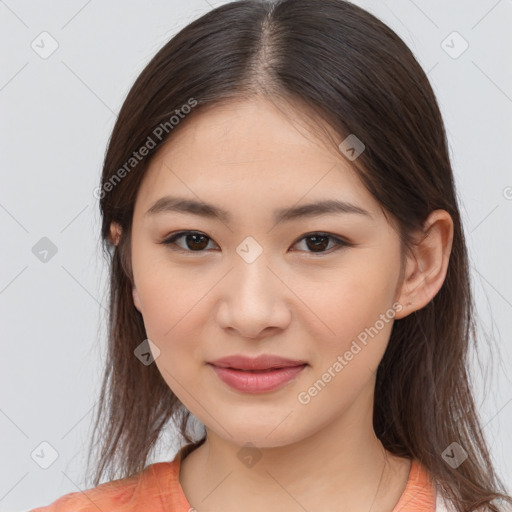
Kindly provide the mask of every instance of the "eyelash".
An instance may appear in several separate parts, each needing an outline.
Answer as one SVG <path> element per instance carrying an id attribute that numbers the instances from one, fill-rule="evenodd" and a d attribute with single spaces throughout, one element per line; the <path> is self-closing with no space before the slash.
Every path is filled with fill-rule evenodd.
<path id="1" fill-rule="evenodd" d="M 304 251 L 313 255 L 317 255 L 330 254 L 344 247 L 350 247 L 353 245 L 345 240 L 326 232 L 312 232 L 304 235 L 293 244 L 293 246 L 305 239 L 317 236 L 323 238 L 328 238 L 334 241 L 335 246 L 329 250 L 316 252 L 310 251 Z M 174 242 L 180 238 L 194 234 L 203 236 L 211 241 L 212 239 L 202 232 L 189 230 L 184 231 L 176 232 L 159 243 L 168 246 L 171 250 L 183 253 L 202 253 L 207 251 L 205 249 L 193 251 L 193 250 L 178 248 Z M 175 244 L 175 248 L 171 246 Z"/>

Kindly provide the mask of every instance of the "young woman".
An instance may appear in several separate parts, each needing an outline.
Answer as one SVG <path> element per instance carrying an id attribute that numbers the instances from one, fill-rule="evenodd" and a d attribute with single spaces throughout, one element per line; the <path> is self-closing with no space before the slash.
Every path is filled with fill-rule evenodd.
<path id="1" fill-rule="evenodd" d="M 429 80 L 402 39 L 365 10 L 343 0 L 246 0 L 223 5 L 185 27 L 159 51 L 135 82 L 121 110 L 108 147 L 98 194 L 103 221 L 102 236 L 111 264 L 109 346 L 95 437 L 99 450 L 92 489 L 66 495 L 38 512 L 79 511 L 312 511 L 389 512 L 504 510 L 512 501 L 494 471 L 470 390 L 467 355 L 475 330 L 467 253 L 443 122 Z M 146 463 L 159 438 L 174 422 L 186 444 L 171 462 Z M 187 424 L 191 414 L 204 425 L 204 435 L 194 438 Z"/>

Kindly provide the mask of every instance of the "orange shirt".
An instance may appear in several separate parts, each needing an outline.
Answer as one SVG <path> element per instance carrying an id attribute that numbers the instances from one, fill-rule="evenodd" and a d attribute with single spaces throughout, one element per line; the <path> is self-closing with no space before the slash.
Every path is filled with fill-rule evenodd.
<path id="1" fill-rule="evenodd" d="M 184 494 L 179 481 L 179 473 L 181 457 L 186 446 L 179 451 L 171 462 L 160 462 L 149 465 L 140 473 L 127 478 L 107 482 L 88 490 L 70 493 L 61 497 L 48 506 L 33 509 L 28 512 L 99 512 L 134 512 L 138 511 L 157 512 L 194 512 Z M 406 488 L 392 512 L 435 512 L 436 490 L 427 472 L 418 461 L 413 460 Z"/>

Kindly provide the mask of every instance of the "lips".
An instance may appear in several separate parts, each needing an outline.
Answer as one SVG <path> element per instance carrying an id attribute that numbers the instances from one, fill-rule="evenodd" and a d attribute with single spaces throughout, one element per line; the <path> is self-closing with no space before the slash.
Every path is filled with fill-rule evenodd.
<path id="1" fill-rule="evenodd" d="M 295 367 L 307 364 L 304 360 L 294 360 L 273 355 L 264 354 L 254 358 L 241 355 L 234 355 L 211 361 L 208 363 L 220 368 L 228 368 L 251 372 L 260 372 L 269 371 L 273 369 Z"/>
<path id="2" fill-rule="evenodd" d="M 309 364 L 302 360 L 294 360 L 272 355 L 265 354 L 254 358 L 238 355 L 234 355 L 215 360 L 208 363 L 216 376 L 231 388 L 239 392 L 255 394 L 276 391 L 297 379 L 302 372 Z"/>

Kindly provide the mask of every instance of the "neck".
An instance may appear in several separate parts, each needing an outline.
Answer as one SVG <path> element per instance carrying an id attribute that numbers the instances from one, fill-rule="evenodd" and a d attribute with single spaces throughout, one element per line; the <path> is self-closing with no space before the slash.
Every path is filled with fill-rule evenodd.
<path id="1" fill-rule="evenodd" d="M 355 512 L 365 512 L 392 509 L 398 500 L 405 487 L 410 466 L 408 462 L 394 457 L 385 450 L 373 431 L 371 414 L 363 411 L 372 411 L 372 407 L 361 407 L 360 401 L 358 406 L 352 407 L 341 417 L 329 422 L 324 428 L 288 445 L 273 447 L 246 447 L 229 441 L 208 430 L 206 442 L 183 460 L 180 478 L 184 492 L 192 506 L 200 510 L 240 510 L 241 503 L 247 512 L 254 510 L 300 510 L 301 505 L 305 510 L 349 510 Z"/>

